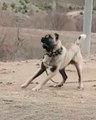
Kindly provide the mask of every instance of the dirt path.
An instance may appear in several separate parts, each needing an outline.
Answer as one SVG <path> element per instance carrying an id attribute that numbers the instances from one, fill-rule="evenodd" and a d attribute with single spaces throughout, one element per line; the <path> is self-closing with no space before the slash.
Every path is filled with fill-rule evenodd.
<path id="1" fill-rule="evenodd" d="M 77 75 L 74 67 L 70 65 L 67 69 L 67 73 L 69 77 L 67 83 L 61 88 L 56 88 L 48 87 L 53 84 L 52 82 L 48 82 L 46 86 L 42 87 L 44 88 L 38 92 L 33 92 L 31 89 L 36 85 L 35 83 L 30 85 L 29 87 L 25 89 L 21 89 L 20 86 L 22 83 L 28 79 L 30 79 L 39 67 L 40 60 L 33 60 L 18 62 L 8 62 L 6 63 L 0 62 L 0 120 L 96 120 L 96 69 L 96 59 L 91 58 L 91 59 L 84 63 L 83 76 L 83 81 L 87 81 L 85 82 L 84 83 L 84 90 L 77 90 L 77 86 L 78 84 L 73 82 L 77 82 Z M 59 74 L 53 79 L 57 81 L 61 79 L 61 77 Z M 37 81 L 42 80 L 46 76 L 45 74 L 36 80 Z M 72 82 L 74 83 L 69 83 Z"/>

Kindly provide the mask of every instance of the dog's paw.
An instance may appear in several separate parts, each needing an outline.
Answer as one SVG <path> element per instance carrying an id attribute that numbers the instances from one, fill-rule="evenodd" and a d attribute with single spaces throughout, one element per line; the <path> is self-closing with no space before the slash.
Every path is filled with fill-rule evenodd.
<path id="1" fill-rule="evenodd" d="M 57 84 L 56 87 L 62 87 L 64 85 L 62 84 Z"/>
<path id="2" fill-rule="evenodd" d="M 84 90 L 84 88 L 83 84 L 79 85 L 77 88 L 80 90 Z"/>
<path id="3" fill-rule="evenodd" d="M 64 86 L 61 84 L 54 84 L 56 85 L 52 85 L 48 86 L 51 87 L 58 88 Z"/>
<path id="4" fill-rule="evenodd" d="M 64 85 L 60 83 L 61 84 L 55 84 L 54 87 L 62 87 Z"/>
<path id="5" fill-rule="evenodd" d="M 36 87 L 31 90 L 33 91 L 39 91 L 41 88 L 41 86 L 37 85 Z"/>
<path id="6" fill-rule="evenodd" d="M 27 87 L 27 83 L 26 85 L 25 83 L 21 85 L 21 88 L 26 88 Z"/>

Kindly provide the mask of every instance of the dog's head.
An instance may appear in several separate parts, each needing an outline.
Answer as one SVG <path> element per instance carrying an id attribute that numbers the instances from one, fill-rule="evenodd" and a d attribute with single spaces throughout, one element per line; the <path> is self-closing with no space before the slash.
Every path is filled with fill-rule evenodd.
<path id="1" fill-rule="evenodd" d="M 59 38 L 59 34 L 55 33 L 53 34 L 48 34 L 43 37 L 42 36 L 41 43 L 42 41 L 42 46 L 45 50 L 46 49 L 47 52 L 53 51 L 56 46 L 57 46 Z"/>

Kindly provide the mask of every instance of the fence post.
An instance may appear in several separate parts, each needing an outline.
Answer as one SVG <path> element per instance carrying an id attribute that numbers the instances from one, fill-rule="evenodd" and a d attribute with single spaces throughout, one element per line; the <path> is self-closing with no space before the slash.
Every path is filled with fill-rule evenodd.
<path id="1" fill-rule="evenodd" d="M 90 46 L 91 38 L 91 34 L 92 20 L 92 16 L 93 4 L 93 0 L 85 0 L 84 14 L 84 18 L 83 21 L 84 19 L 83 26 L 83 33 L 87 35 L 86 39 L 84 39 L 86 40 L 82 42 L 82 54 L 86 56 L 88 56 L 90 53 Z"/>

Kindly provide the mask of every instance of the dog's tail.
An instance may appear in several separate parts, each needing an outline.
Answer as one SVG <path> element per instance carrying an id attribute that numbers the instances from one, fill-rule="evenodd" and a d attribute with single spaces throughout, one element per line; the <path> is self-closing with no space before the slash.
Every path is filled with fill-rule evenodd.
<path id="1" fill-rule="evenodd" d="M 85 40 L 86 38 L 86 34 L 81 34 L 77 39 L 75 42 L 76 45 L 80 45 L 82 40 Z"/>

